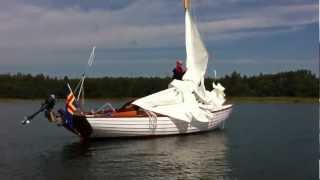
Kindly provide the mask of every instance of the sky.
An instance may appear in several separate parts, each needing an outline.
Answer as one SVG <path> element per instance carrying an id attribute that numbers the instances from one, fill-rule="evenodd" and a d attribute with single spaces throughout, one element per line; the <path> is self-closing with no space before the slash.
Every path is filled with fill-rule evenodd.
<path id="1" fill-rule="evenodd" d="M 184 38 L 184 11 L 180 0 L 0 0 L 0 73 L 15 73 L 19 72 L 35 74 L 41 73 L 53 76 L 79 76 L 85 71 L 92 76 L 171 76 L 176 59 L 185 59 Z M 220 77 L 234 71 L 249 75 L 263 73 L 272 73 L 300 69 L 308 69 L 319 75 L 319 6 L 317 0 L 193 0 L 192 13 L 210 55 L 207 76 L 212 76 L 215 69 Z M 92 46 L 96 46 L 96 60 L 91 68 L 86 67 Z"/>

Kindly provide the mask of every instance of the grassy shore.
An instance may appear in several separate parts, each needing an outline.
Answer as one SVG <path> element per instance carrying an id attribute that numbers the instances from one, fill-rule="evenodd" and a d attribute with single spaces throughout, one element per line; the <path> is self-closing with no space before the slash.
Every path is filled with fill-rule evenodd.
<path id="1" fill-rule="evenodd" d="M 230 97 L 226 99 L 228 99 L 228 102 L 235 103 L 319 103 L 319 99 L 318 98 L 300 97 Z"/>

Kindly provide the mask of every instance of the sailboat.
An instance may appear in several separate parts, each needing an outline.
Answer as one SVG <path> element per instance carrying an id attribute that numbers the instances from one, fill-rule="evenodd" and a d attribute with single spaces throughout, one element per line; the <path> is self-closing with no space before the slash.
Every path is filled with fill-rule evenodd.
<path id="1" fill-rule="evenodd" d="M 118 109 L 114 109 L 110 104 L 106 103 L 106 105 L 94 112 L 76 111 L 73 106 L 67 108 L 67 110 L 75 110 L 71 113 L 72 121 L 72 126 L 64 113 L 54 113 L 50 107 L 46 114 L 50 122 L 58 122 L 73 133 L 84 139 L 91 138 L 122 137 L 136 137 L 153 136 L 174 135 L 195 133 L 207 131 L 223 127 L 225 121 L 232 111 L 232 104 L 226 104 L 225 101 L 224 87 L 220 84 L 212 83 L 213 91 L 207 91 L 204 85 L 204 79 L 208 62 L 208 53 L 199 33 L 196 25 L 193 21 L 190 10 L 190 0 L 184 0 L 185 20 L 186 65 L 186 72 L 181 80 L 174 80 L 169 84 L 168 89 L 149 95 L 127 103 Z M 66 105 L 71 105 L 75 99 L 70 88 L 71 93 L 68 97 Z"/>

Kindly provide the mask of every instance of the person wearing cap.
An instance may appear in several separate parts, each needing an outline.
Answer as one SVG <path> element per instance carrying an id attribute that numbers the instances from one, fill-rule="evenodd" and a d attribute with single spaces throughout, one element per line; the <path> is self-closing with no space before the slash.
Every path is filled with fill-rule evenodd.
<path id="1" fill-rule="evenodd" d="M 183 66 L 183 64 L 181 60 L 177 60 L 176 62 L 176 66 L 173 70 L 173 75 L 172 79 L 182 80 L 182 78 L 186 70 L 185 69 Z"/>

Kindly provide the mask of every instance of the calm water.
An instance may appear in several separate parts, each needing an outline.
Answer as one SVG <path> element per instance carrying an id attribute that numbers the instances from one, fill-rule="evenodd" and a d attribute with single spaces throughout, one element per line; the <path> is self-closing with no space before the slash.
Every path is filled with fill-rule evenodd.
<path id="1" fill-rule="evenodd" d="M 28 126 L 21 126 L 20 122 L 24 116 L 38 108 L 40 101 L 9 101 L 1 100 L 0 105 L 1 122 L 0 131 L 0 179 L 94 179 L 218 179 L 261 180 L 278 179 L 299 180 L 304 179 L 309 180 L 318 178 L 318 105 L 314 104 L 235 104 L 232 116 L 228 119 L 225 130 L 193 135 L 168 137 L 148 139 L 108 139 L 81 144 L 77 138 L 63 129 L 49 123 L 43 118 L 38 117 Z M 97 104 L 102 105 L 103 101 L 91 101 L 90 106 Z"/>

